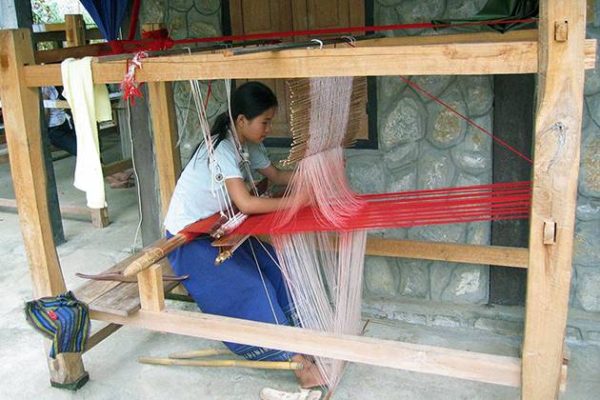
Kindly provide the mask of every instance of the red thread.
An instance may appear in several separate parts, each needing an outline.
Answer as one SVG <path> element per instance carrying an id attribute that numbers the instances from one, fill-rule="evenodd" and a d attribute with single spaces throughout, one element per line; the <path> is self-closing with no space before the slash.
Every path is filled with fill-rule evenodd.
<path id="1" fill-rule="evenodd" d="M 529 214 L 531 191 L 531 182 L 514 182 L 454 188 L 430 189 L 396 193 L 356 195 L 357 199 L 365 205 L 354 215 L 337 226 L 331 226 L 317 209 L 307 207 L 301 210 L 292 218 L 291 222 L 283 226 L 279 222 L 281 213 L 274 213 L 251 216 L 232 233 L 237 234 L 283 234 L 320 231 L 344 231 L 395 228 L 444 224 L 517 219 L 527 219 Z"/>
<path id="2" fill-rule="evenodd" d="M 135 38 L 135 34 L 137 29 L 138 19 L 140 7 L 141 0 L 134 0 L 132 7 L 130 22 L 128 37 L 128 40 L 132 40 Z"/>
<path id="3" fill-rule="evenodd" d="M 203 105 L 206 110 L 208 103 L 208 102 L 212 92 L 211 81 L 208 81 L 208 84 L 206 97 Z"/>

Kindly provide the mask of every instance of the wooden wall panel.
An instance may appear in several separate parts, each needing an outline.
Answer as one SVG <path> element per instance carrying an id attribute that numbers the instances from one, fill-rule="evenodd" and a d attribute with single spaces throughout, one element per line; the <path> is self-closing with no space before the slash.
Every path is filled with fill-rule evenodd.
<path id="1" fill-rule="evenodd" d="M 364 7 L 363 0 L 290 0 L 281 1 L 275 0 L 235 0 L 230 3 L 232 35 L 243 35 L 259 33 L 298 30 L 332 28 L 364 24 Z M 289 107 L 289 95 L 284 79 L 261 79 L 260 81 L 273 89 L 279 101 L 279 107 L 273 123 L 273 130 L 272 137 L 279 138 L 286 138 L 291 136 L 288 117 Z M 358 138 L 363 139 L 368 139 L 368 129 L 366 109 L 366 96 L 364 97 L 365 113 L 363 119 L 364 123 Z M 306 37 L 284 39 L 299 41 L 307 40 Z M 236 84 L 240 85 L 246 80 L 238 80 Z"/>

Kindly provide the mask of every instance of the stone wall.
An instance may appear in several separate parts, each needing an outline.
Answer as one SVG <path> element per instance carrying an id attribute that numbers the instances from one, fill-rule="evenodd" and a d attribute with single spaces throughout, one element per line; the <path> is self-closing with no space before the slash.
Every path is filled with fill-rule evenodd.
<path id="1" fill-rule="evenodd" d="M 572 306 L 588 311 L 600 312 L 600 67 L 586 72 L 580 170 L 576 228 L 574 250 L 574 270 L 572 292 Z M 598 15 L 595 20 L 587 26 L 588 37 L 600 39 L 600 27 L 598 23 Z"/>
<path id="2" fill-rule="evenodd" d="M 222 35 L 221 21 L 222 15 L 221 0 L 147 0 L 142 3 L 140 19 L 143 23 L 164 23 L 173 39 L 179 39 L 195 37 L 213 37 Z M 201 138 L 200 129 L 196 111 L 190 91 L 190 86 L 188 81 L 174 83 L 174 92 L 180 141 L 180 149 L 183 165 L 188 161 Z M 226 98 L 225 86 L 222 81 L 211 82 L 210 97 L 207 107 L 207 113 L 211 120 L 226 109 Z M 201 91 L 205 97 L 208 91 L 207 82 L 201 82 Z"/>
<path id="3" fill-rule="evenodd" d="M 405 84 L 399 77 L 377 77 L 377 111 L 379 150 L 349 150 L 347 161 L 348 175 L 352 185 L 358 192 L 384 192 L 491 183 L 492 177 L 492 143 L 488 136 Z M 376 257 L 368 257 L 365 268 L 365 292 L 367 300 L 434 302 L 479 304 L 488 302 L 489 266 L 456 264 Z M 600 312 L 600 72 L 596 70 L 586 74 L 585 107 L 572 297 L 573 307 L 588 311 Z M 221 35 L 221 8 L 219 0 L 148 0 L 143 3 L 142 22 L 165 22 L 174 38 Z M 491 76 L 418 76 L 411 80 L 487 129 L 492 130 L 493 110 L 493 86 Z M 375 5 L 375 24 L 393 24 L 444 18 L 459 18 L 474 15 L 487 0 L 376 0 Z M 382 237 L 479 244 L 490 244 L 490 223 L 467 224 L 392 230 L 376 233 Z M 185 163 L 199 139 L 199 129 L 187 83 L 176 83 L 175 88 L 182 157 Z M 208 112 L 211 117 L 225 110 L 225 94 L 222 82 L 213 83 Z M 411 31 L 407 32 L 389 32 L 388 35 L 432 35 L 432 31 Z M 285 149 L 271 149 L 274 160 L 285 157 Z M 600 35 L 598 26 L 591 24 L 588 33 L 596 38 Z"/>
<path id="4" fill-rule="evenodd" d="M 488 136 L 431 99 L 409 86 L 397 76 L 377 78 L 377 112 L 379 151 L 349 151 L 347 165 L 352 185 L 360 192 L 386 192 L 492 183 L 492 141 Z M 374 257 L 368 257 L 365 266 L 366 297 L 389 299 L 413 298 L 455 303 L 486 303 L 488 298 L 489 266 Z M 492 129 L 493 107 L 493 90 L 491 76 L 416 76 L 407 78 L 488 130 Z M 475 14 L 486 1 L 451 1 L 437 0 L 421 1 L 381 0 L 375 4 L 375 25 L 394 24 L 443 18 L 457 18 Z M 490 223 L 472 223 L 391 230 L 379 234 L 386 238 L 392 238 L 480 244 L 490 244 Z M 391 32 L 388 35 L 430 35 L 436 32 L 429 31 Z"/>

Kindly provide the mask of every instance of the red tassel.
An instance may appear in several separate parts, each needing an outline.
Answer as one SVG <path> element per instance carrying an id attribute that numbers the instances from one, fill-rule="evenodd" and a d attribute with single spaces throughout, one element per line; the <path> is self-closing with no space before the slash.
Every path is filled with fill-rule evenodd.
<path id="1" fill-rule="evenodd" d="M 140 89 L 140 85 L 135 79 L 135 74 L 137 69 L 142 67 L 141 60 L 147 57 L 147 52 L 141 51 L 136 53 L 132 59 L 127 61 L 127 70 L 123 80 L 120 85 L 120 88 L 123 93 L 123 97 L 126 101 L 131 100 L 131 104 L 135 106 L 135 97 L 142 97 L 142 93 Z"/>

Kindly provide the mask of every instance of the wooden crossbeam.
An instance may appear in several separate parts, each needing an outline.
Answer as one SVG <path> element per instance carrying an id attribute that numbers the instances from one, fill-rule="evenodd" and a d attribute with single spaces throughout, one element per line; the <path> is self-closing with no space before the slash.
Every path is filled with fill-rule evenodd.
<path id="1" fill-rule="evenodd" d="M 207 314 L 174 310 L 167 310 L 160 312 L 142 310 L 128 318 L 118 315 L 94 311 L 90 313 L 93 319 L 157 331 L 209 339 L 241 343 L 268 348 L 280 349 L 299 353 L 387 367 L 509 386 L 520 386 L 520 362 L 518 358 L 479 353 L 365 337 L 346 335 L 339 335 L 298 328 L 237 319 Z"/>
<path id="2" fill-rule="evenodd" d="M 84 206 L 64 205 L 60 205 L 60 209 L 61 215 L 65 218 L 83 218 L 92 219 L 92 209 L 88 208 Z M 0 208 L 9 210 L 14 211 L 18 211 L 17 199 L 0 198 Z"/>
<path id="3" fill-rule="evenodd" d="M 107 338 L 122 327 L 122 325 L 114 324 L 108 324 L 95 332 L 91 334 L 86 343 L 86 348 L 85 346 L 84 353 L 90 350 L 105 339 Z"/>
<path id="4" fill-rule="evenodd" d="M 245 79 L 332 76 L 436 75 L 502 74 L 533 73 L 538 72 L 538 45 L 536 40 L 504 40 L 500 34 L 497 41 L 477 40 L 477 35 L 471 34 L 469 41 L 454 43 L 435 43 L 424 45 L 417 40 L 401 45 L 386 45 L 385 38 L 376 46 L 345 47 L 316 49 L 298 49 L 233 56 L 228 56 L 222 53 L 167 56 L 145 59 L 143 68 L 136 75 L 137 82 L 176 81 L 194 79 Z M 24 68 L 26 85 L 31 86 L 61 85 L 60 65 L 31 65 Z M 127 60 L 102 63 L 93 63 L 94 83 L 117 83 L 122 82 Z M 588 38 L 585 42 L 585 68 L 593 68 L 595 64 L 596 41 Z M 395 42 L 396 38 L 391 38 L 390 42 Z"/>
<path id="5" fill-rule="evenodd" d="M 527 268 L 529 260 L 529 251 L 525 248 L 448 243 L 441 243 L 421 241 L 384 239 L 373 237 L 367 239 L 366 255 L 397 257 L 441 261 L 491 265 L 521 268 Z"/>

